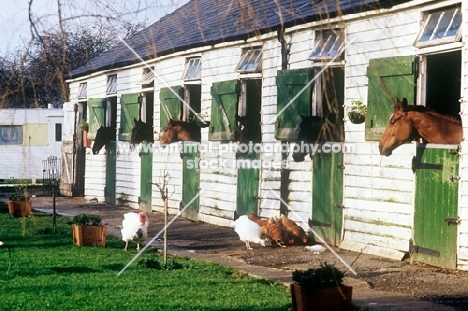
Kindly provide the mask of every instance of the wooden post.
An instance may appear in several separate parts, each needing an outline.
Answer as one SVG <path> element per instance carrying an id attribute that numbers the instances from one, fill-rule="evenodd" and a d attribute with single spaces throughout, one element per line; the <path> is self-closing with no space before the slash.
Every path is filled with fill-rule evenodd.
<path id="1" fill-rule="evenodd" d="M 166 270 L 167 266 L 167 228 L 168 208 L 168 190 L 166 185 L 165 192 L 164 211 L 164 235 L 164 242 L 163 259 L 164 267 Z"/>
<path id="2" fill-rule="evenodd" d="M 56 229 L 56 184 L 54 180 L 53 189 L 53 231 L 55 234 L 57 230 Z"/>

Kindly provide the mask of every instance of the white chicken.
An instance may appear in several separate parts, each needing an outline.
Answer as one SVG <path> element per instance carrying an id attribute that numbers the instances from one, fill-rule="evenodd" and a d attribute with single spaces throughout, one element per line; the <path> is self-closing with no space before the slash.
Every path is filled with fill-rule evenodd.
<path id="1" fill-rule="evenodd" d="M 145 212 L 133 213 L 125 213 L 124 218 L 122 222 L 122 227 L 121 231 L 122 235 L 122 240 L 126 242 L 125 246 L 124 251 L 127 251 L 129 241 L 134 241 L 137 245 L 137 251 L 139 251 L 139 244 L 147 239 L 147 230 L 149 223 L 148 217 Z"/>
<path id="2" fill-rule="evenodd" d="M 265 247 L 265 242 L 261 238 L 261 228 L 258 224 L 253 221 L 249 219 L 247 215 L 241 215 L 234 223 L 234 228 L 235 232 L 239 235 L 240 240 L 246 243 L 247 249 L 251 250 L 252 248 L 249 242 L 257 243 Z"/>

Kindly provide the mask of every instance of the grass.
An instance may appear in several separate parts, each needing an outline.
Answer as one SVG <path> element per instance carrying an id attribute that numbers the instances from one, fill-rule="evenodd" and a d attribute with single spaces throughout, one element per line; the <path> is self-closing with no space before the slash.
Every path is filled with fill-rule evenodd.
<path id="1" fill-rule="evenodd" d="M 92 247 L 77 247 L 72 244 L 70 218 L 57 216 L 57 233 L 52 233 L 52 216 L 36 213 L 27 218 L 12 218 L 2 204 L 0 208 L 0 240 L 5 243 L 0 249 L 0 310 L 195 310 L 291 310 L 291 300 L 289 290 L 280 283 L 250 277 L 232 268 L 182 257 L 169 257 L 167 270 L 161 268 L 159 253 L 148 248 L 145 253 L 131 265 L 120 276 L 116 275 L 136 254 L 136 250 L 122 251 L 125 242 L 113 237 L 108 237 L 106 248 Z"/>

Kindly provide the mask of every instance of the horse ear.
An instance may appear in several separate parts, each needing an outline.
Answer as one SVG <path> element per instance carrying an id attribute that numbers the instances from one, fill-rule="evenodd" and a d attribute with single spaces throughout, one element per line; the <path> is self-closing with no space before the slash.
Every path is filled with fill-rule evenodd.
<path id="1" fill-rule="evenodd" d="M 403 98 L 402 103 L 401 103 L 403 108 L 406 108 L 408 106 L 408 102 L 406 98 Z"/>

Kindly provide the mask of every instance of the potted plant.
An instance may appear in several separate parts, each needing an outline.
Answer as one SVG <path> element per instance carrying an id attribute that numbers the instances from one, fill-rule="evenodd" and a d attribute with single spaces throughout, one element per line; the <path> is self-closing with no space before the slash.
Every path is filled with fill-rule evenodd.
<path id="1" fill-rule="evenodd" d="M 89 139 L 88 138 L 89 125 L 87 121 L 88 120 L 83 119 L 79 124 L 78 126 L 82 129 L 83 139 L 83 147 L 87 148 L 91 147 L 91 140 Z"/>
<path id="2" fill-rule="evenodd" d="M 351 310 L 352 287 L 343 285 L 343 281 L 344 273 L 336 268 L 334 265 L 330 265 L 322 262 L 319 268 L 304 270 L 293 270 L 292 277 L 293 282 L 290 287 L 292 298 L 292 310 L 298 311 L 301 310 Z"/>
<path id="3" fill-rule="evenodd" d="M 348 108 L 347 113 L 348 118 L 352 123 L 356 124 L 360 124 L 364 122 L 367 110 L 367 107 L 363 104 L 361 100 L 353 100 L 352 99 L 351 104 Z"/>
<path id="4" fill-rule="evenodd" d="M 72 225 L 73 241 L 75 245 L 82 246 L 86 246 L 91 245 L 100 246 L 104 247 L 106 242 L 107 226 L 102 224 L 102 219 L 100 215 L 90 214 L 77 214 L 72 219 Z"/>
<path id="5" fill-rule="evenodd" d="M 9 196 L 8 205 L 9 212 L 12 216 L 17 217 L 27 217 L 31 214 L 32 210 L 32 203 L 29 197 L 29 194 L 27 188 L 27 184 L 16 184 L 15 187 L 15 193 Z"/>

